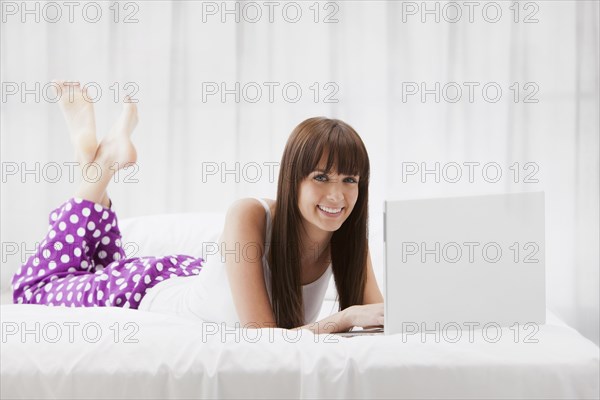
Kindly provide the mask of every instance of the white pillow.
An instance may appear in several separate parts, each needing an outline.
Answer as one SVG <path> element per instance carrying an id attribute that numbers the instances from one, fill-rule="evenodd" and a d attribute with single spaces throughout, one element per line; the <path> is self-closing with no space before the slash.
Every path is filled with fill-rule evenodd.
<path id="1" fill-rule="evenodd" d="M 182 254 L 192 256 L 197 258 L 205 256 L 208 252 L 214 254 L 218 247 L 217 242 L 224 226 L 225 214 L 221 213 L 188 213 L 186 214 L 165 214 L 131 218 L 120 220 L 118 224 L 121 231 L 123 247 L 128 257 L 162 256 L 176 254 Z"/>

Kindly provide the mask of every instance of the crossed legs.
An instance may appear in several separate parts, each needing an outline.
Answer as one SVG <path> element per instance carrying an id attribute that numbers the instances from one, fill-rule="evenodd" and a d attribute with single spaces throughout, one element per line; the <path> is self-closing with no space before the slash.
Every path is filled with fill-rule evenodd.
<path id="1" fill-rule="evenodd" d="M 75 153 L 75 157 L 83 171 L 84 178 L 76 191 L 76 197 L 91 201 L 109 208 L 110 202 L 106 190 L 115 172 L 120 169 L 131 165 L 137 161 L 137 153 L 131 139 L 131 135 L 137 124 L 138 120 L 137 107 L 126 98 L 121 114 L 107 135 L 98 144 L 96 136 L 95 115 L 93 106 L 78 82 L 56 81 L 62 91 L 59 104 L 67 123 Z M 90 163 L 94 163 L 96 168 L 100 168 L 101 174 L 99 179 L 85 179 Z"/>

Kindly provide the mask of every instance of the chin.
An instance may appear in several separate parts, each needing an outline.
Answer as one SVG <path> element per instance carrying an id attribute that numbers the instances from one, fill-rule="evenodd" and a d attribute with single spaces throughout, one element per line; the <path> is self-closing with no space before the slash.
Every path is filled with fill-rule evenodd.
<path id="1" fill-rule="evenodd" d="M 349 217 L 346 215 L 342 215 L 335 219 L 328 220 L 326 216 L 325 219 L 323 216 L 319 215 L 319 211 L 317 211 L 316 221 L 316 225 L 323 230 L 331 232 L 337 231 L 345 222 Z M 343 210 L 342 213 L 345 214 L 345 210 Z"/>

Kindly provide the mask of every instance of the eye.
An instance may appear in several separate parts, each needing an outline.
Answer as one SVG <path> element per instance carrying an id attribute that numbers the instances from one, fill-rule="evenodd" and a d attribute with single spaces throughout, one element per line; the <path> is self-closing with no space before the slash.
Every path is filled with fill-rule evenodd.
<path id="1" fill-rule="evenodd" d="M 346 180 L 350 180 L 349 184 L 350 183 L 359 183 L 356 181 L 357 180 L 351 177 L 348 178 L 346 178 Z"/>
<path id="2" fill-rule="evenodd" d="M 324 174 L 319 174 L 314 177 L 314 179 L 320 182 L 323 182 L 326 181 L 319 178 L 323 178 L 327 179 L 327 176 Z"/>

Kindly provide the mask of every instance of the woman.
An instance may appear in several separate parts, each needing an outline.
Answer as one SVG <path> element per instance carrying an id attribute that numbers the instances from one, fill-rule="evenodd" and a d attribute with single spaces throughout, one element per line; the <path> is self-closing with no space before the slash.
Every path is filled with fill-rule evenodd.
<path id="1" fill-rule="evenodd" d="M 229 208 L 220 242 L 227 249 L 242 248 L 249 244 L 257 245 L 258 257 L 244 257 L 226 251 L 222 259 L 235 309 L 242 326 L 251 327 L 305 328 L 317 333 L 345 331 L 354 326 L 383 325 L 383 298 L 374 277 L 367 240 L 369 161 L 363 142 L 353 129 L 342 121 L 311 117 L 297 126 L 288 140 L 282 159 L 278 184 L 277 200 L 241 199 Z M 50 214 L 50 225 L 47 236 L 13 278 L 14 302 L 71 306 L 118 306 L 153 311 L 160 308 L 160 296 L 176 285 L 202 281 L 203 259 L 184 256 L 125 258 L 116 217 L 105 189 L 117 170 L 136 162 L 136 151 L 129 137 L 137 124 L 136 104 L 126 102 L 119 120 L 98 146 L 96 140 L 94 111 L 78 84 L 68 86 L 63 82 L 57 82 L 63 92 L 70 92 L 68 96 L 61 96 L 60 104 L 68 124 L 78 161 L 83 165 L 92 165 L 101 171 L 99 179 L 83 180 L 74 196 Z M 341 311 L 313 325 L 311 318 L 304 318 L 308 310 L 319 310 L 324 290 L 314 290 L 315 284 L 327 286 L 327 272 L 333 272 Z"/>

